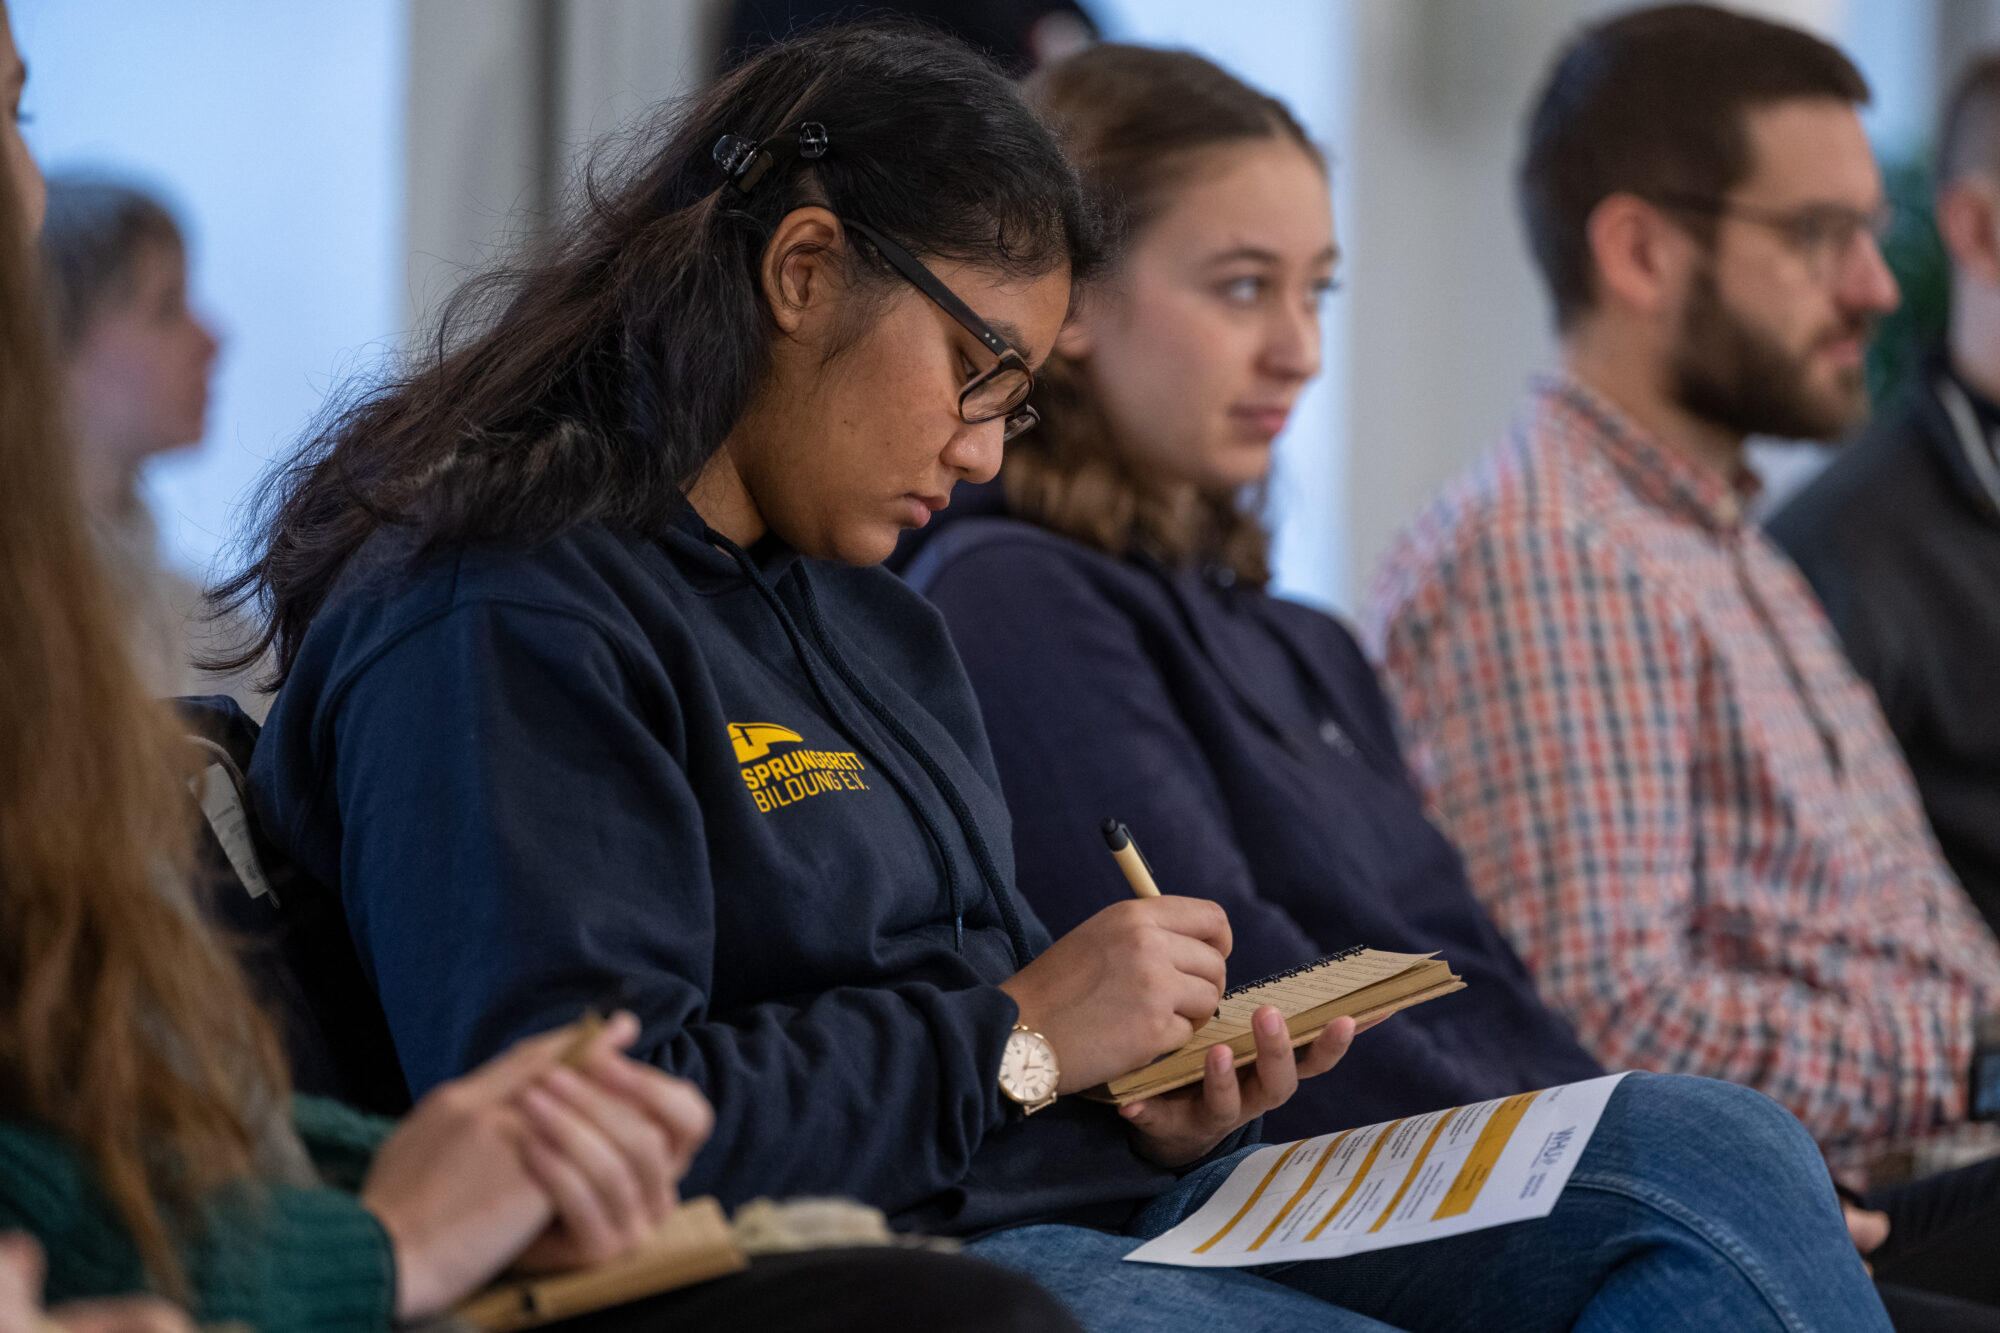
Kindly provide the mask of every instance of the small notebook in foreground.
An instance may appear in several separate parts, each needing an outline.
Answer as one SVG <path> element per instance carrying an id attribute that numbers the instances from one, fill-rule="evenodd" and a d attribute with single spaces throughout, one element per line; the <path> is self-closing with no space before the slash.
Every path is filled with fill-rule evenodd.
<path id="1" fill-rule="evenodd" d="M 486 1333 L 507 1333 L 629 1302 L 743 1269 L 749 1264 L 716 1198 L 702 1197 L 685 1201 L 671 1212 L 654 1239 L 622 1258 L 594 1268 L 543 1277 L 505 1279 L 459 1305 L 456 1316 Z"/>
<path id="2" fill-rule="evenodd" d="M 1256 1054 L 1250 1017 L 1261 1005 L 1276 1005 L 1285 1015 L 1294 1047 L 1313 1041 L 1333 1020 L 1344 1015 L 1365 1022 L 1463 988 L 1464 983 L 1443 960 L 1431 955 L 1384 952 L 1355 945 L 1307 965 L 1229 990 L 1224 996 L 1217 1015 L 1180 1048 L 1147 1065 L 1084 1092 L 1087 1097 L 1121 1105 L 1141 1100 L 1199 1081 L 1209 1047 L 1226 1042 L 1232 1047 L 1238 1068 L 1254 1062 Z"/>

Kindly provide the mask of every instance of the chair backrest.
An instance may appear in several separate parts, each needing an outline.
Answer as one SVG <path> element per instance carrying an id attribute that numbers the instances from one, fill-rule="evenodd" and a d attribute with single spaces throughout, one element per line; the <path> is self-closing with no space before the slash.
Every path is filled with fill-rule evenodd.
<path id="1" fill-rule="evenodd" d="M 234 944 L 253 988 L 282 1032 L 297 1091 L 331 1097 L 363 1109 L 393 1116 L 409 1108 L 410 1100 L 381 1007 L 359 963 L 338 895 L 307 876 L 277 850 L 259 828 L 245 779 L 260 729 L 229 696 L 183 697 L 172 702 L 191 740 L 206 759 L 193 787 L 204 817 L 197 864 L 196 897 L 208 919 Z"/>

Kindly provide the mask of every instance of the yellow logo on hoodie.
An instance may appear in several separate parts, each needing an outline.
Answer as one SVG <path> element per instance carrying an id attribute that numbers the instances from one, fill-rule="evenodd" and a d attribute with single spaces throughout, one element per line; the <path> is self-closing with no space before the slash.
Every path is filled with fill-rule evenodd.
<path id="1" fill-rule="evenodd" d="M 728 729 L 743 781 L 761 811 L 765 813 L 823 793 L 870 790 L 860 774 L 868 770 L 859 755 L 852 751 L 797 750 L 772 757 L 774 747 L 804 744 L 804 738 L 797 732 L 774 722 L 730 723 Z"/>
<path id="2" fill-rule="evenodd" d="M 773 744 L 802 743 L 804 738 L 795 731 L 775 723 L 756 722 L 752 723 L 730 723 L 728 729 L 738 763 L 749 763 L 767 756 Z"/>

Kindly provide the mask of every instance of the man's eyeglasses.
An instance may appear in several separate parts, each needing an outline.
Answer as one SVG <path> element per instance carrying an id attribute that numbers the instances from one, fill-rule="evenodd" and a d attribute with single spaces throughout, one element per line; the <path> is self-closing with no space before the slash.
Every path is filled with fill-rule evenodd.
<path id="1" fill-rule="evenodd" d="M 1895 221 L 1894 208 L 1886 203 L 1866 212 L 1830 204 L 1812 204 L 1792 210 L 1767 209 L 1726 199 L 1670 193 L 1647 196 L 1659 206 L 1710 216 L 1734 218 L 1777 231 L 1791 248 L 1805 259 L 1816 280 L 1825 281 L 1865 234 L 1878 246 L 1886 239 Z"/>
<path id="2" fill-rule="evenodd" d="M 868 225 L 842 218 L 842 225 L 867 239 L 889 265 L 975 337 L 998 358 L 996 365 L 973 377 L 960 391 L 958 410 L 962 420 L 971 425 L 1004 418 L 1003 440 L 1010 440 L 1037 425 L 1040 416 L 1026 401 L 1033 389 L 1033 377 L 1023 357 L 940 280 L 906 250 Z"/>

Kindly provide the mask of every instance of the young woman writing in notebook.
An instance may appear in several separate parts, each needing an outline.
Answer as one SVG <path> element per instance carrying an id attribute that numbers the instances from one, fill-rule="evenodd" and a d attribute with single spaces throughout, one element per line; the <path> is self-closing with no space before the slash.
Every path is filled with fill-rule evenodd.
<path id="1" fill-rule="evenodd" d="M 1217 1186 L 1247 1125 L 1338 1059 L 1353 1033 L 1345 1019 L 1295 1059 L 1278 1022 L 1240 1075 L 1218 1047 L 1198 1086 L 1119 1112 L 1065 1097 L 1176 1046 L 1216 1007 L 1231 942 L 1225 911 L 1189 896 L 1120 901 L 1053 939 L 1014 888 L 1008 823 L 977 705 L 933 608 L 875 564 L 967 481 L 992 477 L 1005 439 L 1033 426 L 1024 401 L 1094 257 L 1093 222 L 1057 145 L 1000 75 L 960 46 L 900 29 L 846 29 L 766 49 L 683 109 L 517 279 L 425 361 L 348 409 L 284 477 L 247 590 L 267 598 L 284 682 L 251 773 L 266 829 L 340 901 L 411 1090 L 420 1092 L 613 985 L 642 1020 L 635 1054 L 703 1086 L 717 1121 L 683 1188 L 723 1195 L 844 1192 L 1035 1275 L 1095 1329 L 1334 1328 L 1612 1325 L 1881 1328 L 1881 1318 L 1804 1134 L 1755 1094 L 1690 1080 L 1633 1079 L 1583 1159 L 1602 1173 L 1551 1218 L 1378 1256 L 1261 1274 L 1125 1266 L 1134 1238 L 1170 1226 Z M 1610 1184 L 1629 1171 L 1656 1190 L 1730 1219 L 1728 1238 L 1681 1229 Z"/>
<path id="2" fill-rule="evenodd" d="M 276 1043 L 226 947 L 204 928 L 186 884 L 195 811 L 184 784 L 195 765 L 164 709 L 146 697 L 122 644 L 123 620 L 87 538 L 71 457 L 60 434 L 28 233 L 40 218 L 41 180 L 15 126 L 23 69 L 0 7 L 0 432 L 0 1240 L 0 1333 L 189 1333 L 189 1316 L 277 1333 L 366 1333 L 441 1314 L 508 1264 L 560 1270 L 615 1257 L 649 1235 L 676 1202 L 676 1185 L 706 1133 L 710 1112 L 691 1084 L 621 1055 L 638 1026 L 624 1014 L 579 1052 L 569 1032 L 530 1036 L 478 1069 L 440 1084 L 399 1125 L 290 1093 Z M 948 1256 L 882 1250 L 795 1257 L 592 1319 L 591 1328 L 836 1329 L 878 1314 L 903 1325 L 1011 1333 L 1069 1326 L 1047 1298 L 1010 1273 Z"/>

